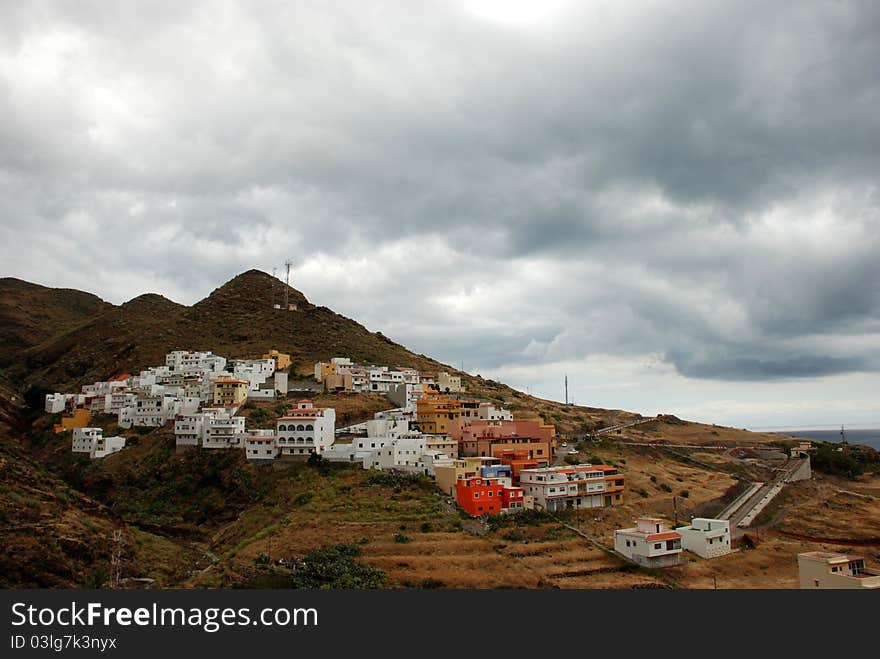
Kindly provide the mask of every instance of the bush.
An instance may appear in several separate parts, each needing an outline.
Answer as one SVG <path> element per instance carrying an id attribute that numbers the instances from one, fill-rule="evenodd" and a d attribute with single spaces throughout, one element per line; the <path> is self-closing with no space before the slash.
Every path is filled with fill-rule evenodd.
<path id="1" fill-rule="evenodd" d="M 672 492 L 672 488 L 667 484 L 662 482 L 659 486 L 660 489 L 666 492 Z"/>
<path id="2" fill-rule="evenodd" d="M 378 589 L 386 586 L 387 574 L 371 566 L 363 564 L 354 559 L 360 555 L 359 547 L 349 545 L 333 545 L 323 547 L 309 552 L 302 561 L 297 564 L 295 572 L 290 577 L 291 587 L 303 589 Z"/>
<path id="3" fill-rule="evenodd" d="M 408 543 L 412 540 L 408 536 L 399 532 L 394 535 L 394 542 L 403 544 Z"/>
<path id="4" fill-rule="evenodd" d="M 302 492 L 294 497 L 292 503 L 297 506 L 302 506 L 308 504 L 314 497 L 314 493 L 310 492 Z"/>
<path id="5" fill-rule="evenodd" d="M 679 494 L 680 497 L 684 498 L 688 498 L 689 496 L 689 490 L 682 490 Z"/>
<path id="6" fill-rule="evenodd" d="M 432 528 L 431 524 L 428 522 L 423 522 L 420 527 L 420 531 L 423 533 L 427 533 L 431 532 Z"/>

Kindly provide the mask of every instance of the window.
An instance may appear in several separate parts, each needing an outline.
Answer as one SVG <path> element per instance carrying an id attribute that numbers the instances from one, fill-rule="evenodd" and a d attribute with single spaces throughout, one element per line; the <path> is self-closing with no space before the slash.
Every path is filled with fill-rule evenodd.
<path id="1" fill-rule="evenodd" d="M 654 549 L 661 549 L 662 545 L 662 543 L 655 543 L 654 545 Z"/>

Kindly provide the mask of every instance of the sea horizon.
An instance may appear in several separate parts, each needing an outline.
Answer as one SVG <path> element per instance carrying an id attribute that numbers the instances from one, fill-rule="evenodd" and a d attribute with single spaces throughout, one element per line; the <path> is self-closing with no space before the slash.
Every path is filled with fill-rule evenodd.
<path id="1" fill-rule="evenodd" d="M 813 425 L 774 427 L 756 427 L 748 429 L 754 431 L 776 433 L 790 437 L 802 437 L 819 441 L 841 443 L 841 425 L 827 424 L 811 424 Z M 853 445 L 867 445 L 880 452 L 880 424 L 843 424 L 844 431 L 847 443 Z"/>

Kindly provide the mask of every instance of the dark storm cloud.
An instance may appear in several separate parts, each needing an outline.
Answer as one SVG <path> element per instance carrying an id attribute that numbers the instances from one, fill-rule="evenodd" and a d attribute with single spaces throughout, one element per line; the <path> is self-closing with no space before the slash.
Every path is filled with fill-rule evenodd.
<path id="1" fill-rule="evenodd" d="M 294 258 L 309 295 L 406 343 L 447 360 L 489 367 L 577 359 L 596 353 L 626 356 L 661 355 L 685 376 L 751 380 L 874 370 L 880 307 L 880 198 L 880 112 L 880 6 L 870 2 L 705 3 L 685 9 L 678 3 L 571 3 L 556 22 L 518 28 L 477 19 L 455 3 L 362 2 L 148 3 L 13 3 L 0 29 L 0 237 L 10 274 L 124 298 L 150 286 L 190 303 L 236 272 Z"/>

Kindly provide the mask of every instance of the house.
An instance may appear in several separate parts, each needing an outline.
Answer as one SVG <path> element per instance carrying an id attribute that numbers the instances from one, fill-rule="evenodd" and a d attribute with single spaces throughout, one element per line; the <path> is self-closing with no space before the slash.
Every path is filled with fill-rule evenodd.
<path id="1" fill-rule="evenodd" d="M 247 382 L 249 391 L 258 391 L 260 388 L 275 371 L 275 361 L 272 359 L 261 359 L 259 360 L 235 360 L 233 363 L 233 378 L 237 380 L 242 380 Z"/>
<path id="2" fill-rule="evenodd" d="M 175 395 L 167 395 L 163 392 L 155 394 L 138 394 L 133 407 L 127 406 L 120 408 L 118 416 L 118 424 L 122 427 L 140 426 L 149 427 L 155 427 L 162 426 L 180 412 L 181 402 Z"/>
<path id="3" fill-rule="evenodd" d="M 274 368 L 277 371 L 289 368 L 291 365 L 291 358 L 290 354 L 282 353 L 274 349 L 270 349 L 267 353 L 261 356 L 261 359 L 272 359 L 275 364 Z"/>
<path id="4" fill-rule="evenodd" d="M 91 459 L 99 459 L 121 450 L 125 447 L 125 438 L 118 436 L 103 438 L 103 429 L 94 427 L 87 427 L 83 428 L 77 428 L 73 430 L 72 449 L 73 452 L 80 452 L 89 453 Z"/>
<path id="5" fill-rule="evenodd" d="M 214 382 L 213 405 L 219 407 L 237 408 L 244 404 L 247 399 L 249 386 L 249 382 L 246 380 L 236 379 L 229 375 L 220 375 Z"/>
<path id="6" fill-rule="evenodd" d="M 552 458 L 552 445 L 549 435 L 541 431 L 535 422 L 503 421 L 491 421 L 475 420 L 469 425 L 452 431 L 452 436 L 459 438 L 459 450 L 462 455 L 499 456 L 506 451 L 518 450 L 527 452 L 531 459 L 547 462 Z"/>
<path id="7" fill-rule="evenodd" d="M 478 418 L 487 421 L 513 421 L 513 416 L 511 412 L 503 408 L 497 408 L 491 404 L 486 402 L 484 402 L 479 405 L 478 412 Z"/>
<path id="8" fill-rule="evenodd" d="M 677 531 L 671 531 L 664 521 L 658 518 L 645 517 L 636 519 L 636 526 L 632 528 L 614 530 L 614 547 L 616 551 L 638 564 L 647 567 L 666 567 L 680 564 L 681 542 L 681 534 Z"/>
<path id="9" fill-rule="evenodd" d="M 245 431 L 245 417 L 235 416 L 233 409 L 223 409 L 209 408 L 206 412 L 203 422 L 201 446 L 206 449 L 235 449 L 244 447 L 243 435 Z"/>
<path id="10" fill-rule="evenodd" d="M 258 429 L 245 432 L 243 437 L 245 450 L 245 455 L 247 460 L 253 462 L 261 462 L 274 460 L 279 454 L 279 450 L 276 440 L 275 432 L 270 429 L 267 430 Z"/>
<path id="11" fill-rule="evenodd" d="M 797 557 L 801 589 L 880 589 L 880 573 L 866 568 L 865 559 L 860 556 L 818 551 L 799 553 Z"/>
<path id="12" fill-rule="evenodd" d="M 67 396 L 62 393 L 46 394 L 44 408 L 45 412 L 51 414 L 63 412 L 66 406 Z"/>
<path id="13" fill-rule="evenodd" d="M 452 496 L 456 496 L 456 485 L 459 480 L 471 478 L 480 477 L 484 466 L 492 464 L 500 464 L 500 460 L 490 458 L 468 457 L 453 460 L 451 464 L 435 467 L 435 480 L 438 487 L 447 494 Z"/>
<path id="14" fill-rule="evenodd" d="M 423 385 L 404 382 L 390 387 L 386 395 L 390 401 L 399 407 L 406 407 L 415 405 L 418 400 L 424 393 Z"/>
<path id="15" fill-rule="evenodd" d="M 458 427 L 460 416 L 460 406 L 458 401 L 447 396 L 435 395 L 423 395 L 418 400 L 416 404 L 417 421 L 422 432 L 429 434 L 449 434 L 452 429 Z"/>
<path id="16" fill-rule="evenodd" d="M 511 476 L 512 484 L 516 485 L 520 484 L 520 475 L 523 469 L 533 469 L 543 466 L 547 466 L 548 462 L 547 460 L 538 461 L 529 457 L 529 451 L 521 450 L 503 450 L 499 456 L 502 463 L 511 467 Z"/>
<path id="17" fill-rule="evenodd" d="M 333 445 L 335 438 L 335 410 L 331 408 L 316 408 L 311 400 L 301 400 L 295 409 L 288 410 L 286 414 L 278 419 L 276 424 L 278 446 L 280 450 L 280 456 L 307 456 L 312 452 L 322 453 L 326 449 Z"/>
<path id="18" fill-rule="evenodd" d="M 461 377 L 452 375 L 446 372 L 439 372 L 436 381 L 437 386 L 440 392 L 447 393 L 459 393 L 464 391 L 462 383 Z"/>
<path id="19" fill-rule="evenodd" d="M 72 438 L 72 452 L 81 452 L 90 453 L 94 446 L 95 441 L 103 436 L 103 429 L 96 427 L 84 427 L 73 429 Z"/>
<path id="20" fill-rule="evenodd" d="M 712 558 L 729 554 L 731 549 L 730 524 L 729 520 L 702 518 L 694 518 L 688 526 L 679 527 L 674 530 L 681 534 L 682 548 L 692 552 L 703 558 Z"/>
<path id="21" fill-rule="evenodd" d="M 194 351 L 174 351 L 166 354 L 166 367 L 170 372 L 181 373 L 212 373 L 217 374 L 223 372 L 226 367 L 226 358 L 218 355 L 214 355 L 211 351 L 204 352 Z"/>
<path id="22" fill-rule="evenodd" d="M 198 446 L 201 442 L 204 432 L 204 422 L 209 413 L 203 412 L 204 413 L 186 414 L 180 414 L 175 417 L 174 431 L 177 446 Z"/>
<path id="23" fill-rule="evenodd" d="M 470 477 L 456 480 L 456 499 L 459 506 L 474 517 L 485 515 L 493 515 L 521 510 L 523 506 L 523 492 L 521 488 L 503 485 L 497 478 Z"/>
<path id="24" fill-rule="evenodd" d="M 125 446 L 126 441 L 124 437 L 118 436 L 103 438 L 96 440 L 95 444 L 90 454 L 91 459 L 98 459 L 103 458 L 111 454 L 121 451 Z"/>
<path id="25" fill-rule="evenodd" d="M 624 477 L 618 473 L 616 468 L 603 465 L 582 464 L 567 466 L 553 466 L 524 469 L 519 472 L 519 482 L 526 494 L 534 497 L 535 506 L 551 511 L 582 508 L 608 507 L 623 504 Z"/>

